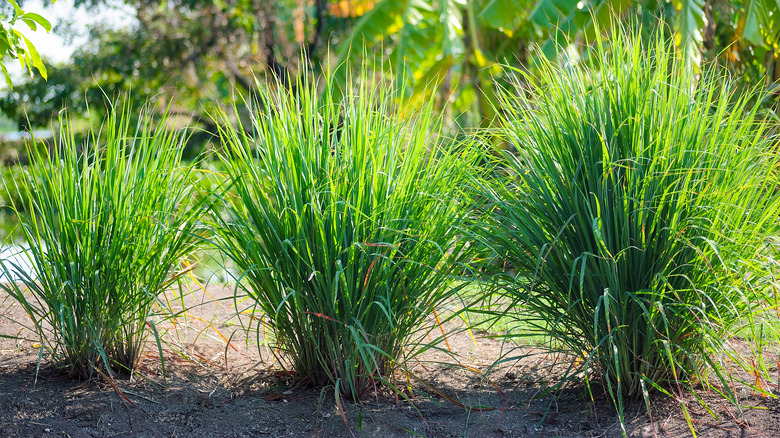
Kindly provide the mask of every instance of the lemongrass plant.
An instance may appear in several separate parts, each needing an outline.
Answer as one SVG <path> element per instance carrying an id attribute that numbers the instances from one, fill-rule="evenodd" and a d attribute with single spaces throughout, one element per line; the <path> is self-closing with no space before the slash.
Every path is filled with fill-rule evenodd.
<path id="1" fill-rule="evenodd" d="M 510 147 L 496 159 L 493 180 L 479 185 L 490 212 L 478 228 L 478 238 L 520 274 L 501 283 L 503 291 L 517 300 L 517 306 L 505 311 L 532 321 L 536 331 L 553 338 L 550 346 L 576 356 L 588 376 L 600 376 L 622 416 L 624 398 L 647 398 L 652 389 L 679 397 L 679 391 L 708 384 L 710 375 L 717 379 L 713 387 L 734 401 L 727 364 L 723 358 L 729 356 L 753 375 L 751 360 L 760 361 L 761 357 L 735 357 L 724 342 L 741 328 L 753 329 L 766 308 L 773 249 L 769 242 L 777 237 L 780 199 L 776 194 L 778 161 L 772 122 L 760 114 L 760 91 L 741 91 L 722 70 L 706 67 L 699 73 L 676 52 L 673 43 L 657 35 L 645 43 L 629 30 L 598 42 L 585 60 L 559 64 L 542 60 L 537 73 L 515 72 L 515 82 L 502 93 L 500 130 Z M 571 368 L 572 377 L 582 369 Z"/>
<path id="2" fill-rule="evenodd" d="M 345 90 L 335 88 L 333 77 L 300 81 L 292 87 L 259 85 L 258 100 L 250 106 L 251 126 L 232 127 L 226 116 L 221 119 L 222 160 L 232 188 L 215 207 L 213 216 L 217 245 L 235 264 L 241 274 L 238 283 L 254 301 L 264 320 L 274 332 L 275 348 L 300 377 L 319 385 L 333 385 L 337 392 L 355 399 L 382 383 L 392 385 L 392 373 L 420 350 L 421 344 L 414 342 L 430 325 L 431 313 L 450 299 L 458 288 L 448 280 L 461 269 L 470 249 L 457 235 L 463 219 L 460 191 L 475 157 L 469 147 L 441 140 L 440 121 L 430 103 L 402 114 L 394 108 L 395 95 L 366 74 L 356 82 L 349 81 Z"/>
<path id="3" fill-rule="evenodd" d="M 86 379 L 97 373 L 110 375 L 113 371 L 130 372 L 141 357 L 150 327 L 154 330 L 153 307 L 160 293 L 176 279 L 173 269 L 195 246 L 194 232 L 199 207 L 190 199 L 194 189 L 192 168 L 180 163 L 180 153 L 187 134 L 168 129 L 167 119 L 155 121 L 149 111 L 133 114 L 126 108 L 112 108 L 102 124 L 89 130 L 83 142 L 77 142 L 67 115 L 60 119 L 59 133 L 51 147 L 29 147 L 31 164 L 23 176 L 5 184 L 21 202 L 13 210 L 20 224 L 23 250 L 15 263 L 6 259 L 1 268 L 7 281 L 0 286 L 23 306 L 30 318 L 44 350 L 73 374 Z"/>

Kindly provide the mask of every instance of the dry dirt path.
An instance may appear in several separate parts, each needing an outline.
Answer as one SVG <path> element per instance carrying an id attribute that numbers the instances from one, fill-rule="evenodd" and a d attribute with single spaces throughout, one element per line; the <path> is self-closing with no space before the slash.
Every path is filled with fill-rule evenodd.
<path id="1" fill-rule="evenodd" d="M 282 371 L 267 350 L 258 351 L 254 336 L 248 342 L 236 319 L 232 300 L 212 302 L 208 295 L 218 299 L 231 296 L 232 288 L 211 286 L 207 293 L 195 290 L 184 305 L 198 304 L 165 335 L 167 389 L 163 384 L 156 345 L 151 344 L 136 377 L 117 379 L 113 385 L 99 381 L 76 382 L 44 362 L 40 371 L 36 367 L 38 350 L 31 334 L 13 321 L 25 321 L 26 314 L 0 294 L 0 335 L 19 336 L 28 340 L 0 339 L 0 437 L 407 437 L 621 437 L 619 422 L 606 396 L 590 402 L 584 386 L 568 388 L 556 401 L 539 396 L 547 383 L 555 381 L 555 363 L 566 360 L 537 354 L 522 360 L 508 362 L 485 377 L 475 371 L 485 371 L 508 347 L 480 332 L 472 335 L 447 326 L 449 345 L 464 366 L 452 365 L 454 360 L 442 351 L 426 352 L 422 362 L 411 364 L 413 402 L 399 400 L 384 390 L 358 404 L 344 402 L 345 424 L 331 388 L 322 389 L 299 387 Z M 712 418 L 704 409 L 692 409 L 692 418 L 701 437 L 780 437 L 780 406 L 776 400 L 753 397 L 745 391 L 744 405 L 756 406 L 740 415 L 737 409 L 705 393 L 719 419 Z M 631 437 L 674 437 L 691 435 L 680 411 L 671 400 L 657 398 L 652 421 L 646 414 L 642 403 L 631 405 L 626 427 Z"/>

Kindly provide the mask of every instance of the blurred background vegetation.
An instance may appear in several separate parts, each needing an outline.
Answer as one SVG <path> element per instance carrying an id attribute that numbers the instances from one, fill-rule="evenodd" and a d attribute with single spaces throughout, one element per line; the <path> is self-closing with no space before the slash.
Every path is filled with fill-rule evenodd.
<path id="1" fill-rule="evenodd" d="M 186 153 L 195 156 L 206 144 L 214 127 L 210 117 L 219 105 L 228 107 L 253 91 L 255 78 L 272 76 L 284 83 L 292 81 L 300 72 L 301 53 L 316 68 L 369 61 L 377 73 L 396 78 L 400 102 L 422 98 L 438 84 L 435 98 L 455 130 L 489 125 L 494 118 L 494 95 L 503 82 L 501 64 L 533 70 L 535 63 L 532 47 L 538 45 L 545 57 L 554 57 L 558 45 L 568 46 L 566 63 L 586 55 L 597 28 L 607 32 L 612 22 L 639 21 L 648 33 L 662 26 L 692 63 L 713 62 L 725 65 L 748 86 L 758 84 L 773 87 L 780 74 L 778 43 L 780 39 L 780 11 L 775 0 L 684 0 L 658 1 L 636 0 L 68 0 L 70 7 L 81 8 L 91 14 L 115 9 L 131 15 L 130 25 L 117 28 L 98 22 L 83 30 L 65 20 L 56 23 L 53 32 L 67 38 L 69 34 L 87 31 L 90 37 L 64 63 L 45 60 L 46 80 L 37 74 L 0 91 L 0 131 L 48 130 L 62 108 L 67 107 L 73 115 L 90 113 L 99 118 L 107 97 L 114 98 L 130 90 L 136 107 L 153 98 L 160 112 L 167 110 L 179 123 L 201 128 L 204 134 L 193 136 Z M 0 146 L 0 160 L 9 163 L 20 159 L 18 136 L 6 136 Z M 11 17 L 12 4 L 6 2 L 2 13 Z M 765 102 L 770 111 L 775 105 L 774 100 Z M 50 6 L 51 10 L 63 6 L 61 2 Z"/>

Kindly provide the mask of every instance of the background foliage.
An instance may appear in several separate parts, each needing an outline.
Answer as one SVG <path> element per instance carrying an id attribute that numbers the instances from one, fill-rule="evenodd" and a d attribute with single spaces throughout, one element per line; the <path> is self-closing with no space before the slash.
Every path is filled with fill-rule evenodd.
<path id="1" fill-rule="evenodd" d="M 770 0 L 733 1 L 675 0 L 668 2 L 639 0 L 180 0 L 124 0 L 122 6 L 134 12 L 135 24 L 127 28 L 110 30 L 99 24 L 91 28 L 91 41 L 77 50 L 69 62 L 46 66 L 47 83 L 36 77 L 0 94 L 0 110 L 20 128 L 47 126 L 65 105 L 75 113 L 102 107 L 103 95 L 114 96 L 131 87 L 138 107 L 152 95 L 160 102 L 171 102 L 170 113 L 214 133 L 214 127 L 207 115 L 219 104 L 235 104 L 236 91 L 247 95 L 252 88 L 253 76 L 273 75 L 286 84 L 298 77 L 301 51 L 314 66 L 339 63 L 362 64 L 365 53 L 378 72 L 392 73 L 407 97 L 416 101 L 432 91 L 431 82 L 439 83 L 437 102 L 460 127 L 487 125 L 494 117 L 495 87 L 503 83 L 499 63 L 532 68 L 537 63 L 528 48 L 539 44 L 545 57 L 555 57 L 557 45 L 567 46 L 572 54 L 585 57 L 593 42 L 595 25 L 607 32 L 614 17 L 638 19 L 648 33 L 659 27 L 674 35 L 677 46 L 691 62 L 714 61 L 725 64 L 747 83 L 773 83 L 780 75 L 777 54 L 780 31 L 778 4 Z M 108 0 L 75 0 L 74 5 L 92 10 L 116 7 Z M 195 136 L 193 140 L 202 144 L 203 138 Z M 30 51 L 34 67 L 39 65 Z"/>

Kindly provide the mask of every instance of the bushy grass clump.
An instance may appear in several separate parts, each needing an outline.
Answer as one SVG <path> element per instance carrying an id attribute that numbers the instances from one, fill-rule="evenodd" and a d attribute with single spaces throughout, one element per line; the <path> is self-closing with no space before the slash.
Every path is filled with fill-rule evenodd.
<path id="1" fill-rule="evenodd" d="M 497 158 L 493 180 L 480 186 L 491 212 L 481 225 L 480 239 L 520 274 L 503 285 L 505 292 L 517 299 L 518 306 L 507 311 L 533 319 L 538 330 L 550 336 L 554 344 L 579 357 L 588 375 L 599 375 L 622 414 L 623 398 L 645 396 L 654 388 L 667 394 L 708 382 L 708 375 L 720 380 L 714 387 L 733 399 L 724 362 L 724 341 L 743 327 L 753 328 L 767 306 L 773 239 L 777 238 L 780 213 L 776 147 L 769 120 L 759 113 L 760 93 L 741 91 L 721 70 L 704 68 L 700 73 L 684 62 L 671 43 L 658 37 L 648 42 L 628 34 L 616 34 L 608 44 L 600 40 L 585 61 L 557 64 L 543 61 L 537 74 L 517 73 L 514 86 L 503 91 L 501 103 L 501 132 L 511 147 Z M 738 366 L 750 366 L 750 360 L 733 357 Z"/>
<path id="2" fill-rule="evenodd" d="M 450 285 L 449 277 L 459 270 L 470 249 L 458 236 L 458 228 L 463 221 L 461 187 L 475 155 L 465 147 L 446 144 L 439 135 L 440 123 L 431 104 L 401 114 L 393 107 L 394 95 L 364 75 L 357 84 L 350 81 L 345 92 L 335 89 L 333 79 L 298 82 L 293 88 L 261 86 L 251 110 L 252 124 L 233 129 L 225 118 L 221 135 L 224 150 L 221 156 L 231 188 L 213 214 L 217 244 L 242 272 L 239 284 L 257 304 L 263 319 L 275 333 L 274 349 L 278 349 L 299 376 L 320 385 L 333 385 L 338 393 L 357 399 L 380 383 L 389 383 L 394 370 L 420 350 L 412 345 L 415 335 L 423 334 L 433 310 L 452 297 L 456 288 Z"/>
<path id="3" fill-rule="evenodd" d="M 197 209 L 190 199 L 194 189 L 191 168 L 180 164 L 180 154 L 185 135 L 169 130 L 165 119 L 155 122 L 149 113 L 143 113 L 133 125 L 128 110 L 112 109 L 101 125 L 90 130 L 84 143 L 76 143 L 67 116 L 60 121 L 61 127 L 52 147 L 28 147 L 31 164 L 22 177 L 6 183 L 9 193 L 21 201 L 13 210 L 20 225 L 26 263 L 5 262 L 1 267 L 6 279 L 17 279 L 0 286 L 22 305 L 30 317 L 44 347 L 73 374 L 87 378 L 96 372 L 128 371 L 134 368 L 144 348 L 148 327 L 154 328 L 150 316 L 159 294 L 175 280 L 172 270 L 194 247 L 193 231 L 196 226 Z"/>

